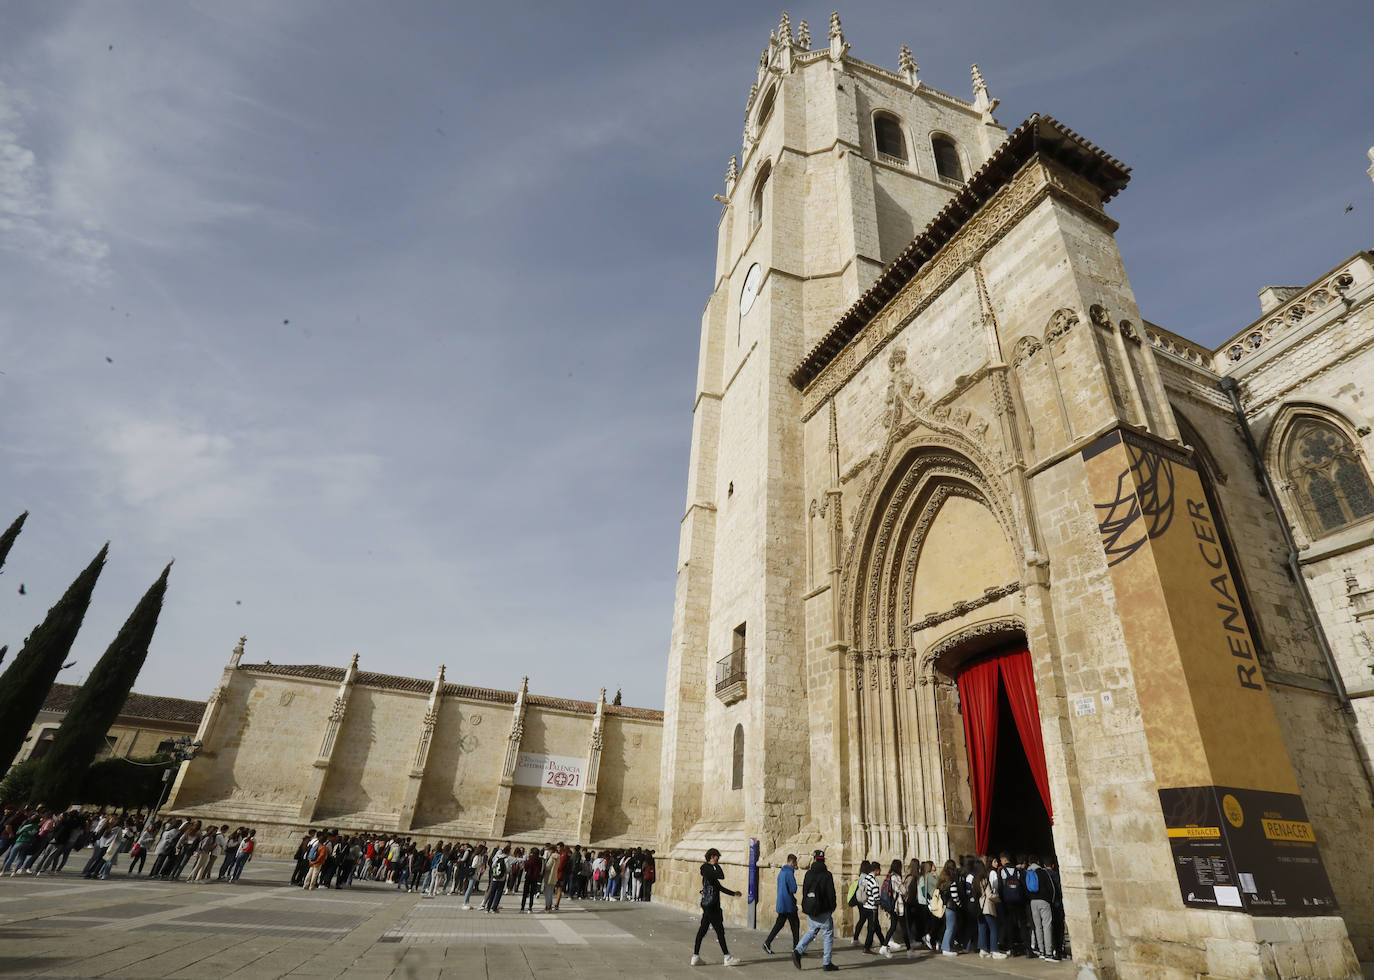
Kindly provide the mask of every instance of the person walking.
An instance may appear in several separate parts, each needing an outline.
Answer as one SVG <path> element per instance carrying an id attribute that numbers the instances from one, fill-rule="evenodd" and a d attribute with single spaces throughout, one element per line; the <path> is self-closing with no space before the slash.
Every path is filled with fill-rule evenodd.
<path id="1" fill-rule="evenodd" d="M 833 914 L 837 906 L 836 893 L 832 874 L 826 866 L 824 850 L 818 849 L 813 852 L 812 861 L 803 880 L 801 910 L 807 916 L 808 930 L 794 947 L 792 956 L 794 967 L 800 970 L 802 966 L 802 957 L 808 947 L 818 934 L 823 937 L 823 970 L 832 972 L 838 969 L 832 962 L 834 939 Z"/>
<path id="2" fill-rule="evenodd" d="M 705 860 L 700 869 L 702 884 L 700 903 L 702 911 L 701 921 L 695 938 L 694 951 L 689 964 L 695 966 L 701 964 L 700 949 L 702 941 L 709 929 L 715 930 L 724 959 L 722 965 L 733 966 L 739 963 L 738 959 L 729 953 L 724 931 L 723 912 L 720 903 L 720 893 L 738 897 L 738 892 L 730 890 L 723 884 L 724 872 L 719 866 L 720 852 L 712 847 L 705 854 Z"/>
<path id="3" fill-rule="evenodd" d="M 770 932 L 762 945 L 763 950 L 771 956 L 774 952 L 770 945 L 784 924 L 790 925 L 794 949 L 799 940 L 799 919 L 797 911 L 796 893 L 797 885 L 795 871 L 798 865 L 798 857 L 794 854 L 789 854 L 785 863 L 779 871 L 777 879 L 775 908 L 777 916 Z"/>
<path id="4" fill-rule="evenodd" d="M 890 958 L 891 953 L 903 949 L 905 945 L 894 941 L 894 937 L 900 929 L 907 948 L 911 943 L 907 920 L 905 901 L 905 891 L 902 873 L 902 863 L 900 859 L 894 859 L 890 865 L 888 874 L 884 878 L 881 885 L 880 908 L 889 915 L 889 923 L 887 933 L 881 936 L 883 948 L 888 951 L 883 954 Z"/>
<path id="5" fill-rule="evenodd" d="M 863 926 L 867 924 L 867 932 L 864 943 L 864 954 L 874 954 L 873 942 L 876 935 L 882 935 L 878 919 L 878 909 L 881 896 L 881 888 L 876 875 L 879 865 L 875 862 L 862 862 L 857 896 L 860 913 L 859 925 L 855 932 L 855 940 Z M 891 958 L 891 953 L 885 945 L 880 945 L 879 951 L 885 958 Z"/>

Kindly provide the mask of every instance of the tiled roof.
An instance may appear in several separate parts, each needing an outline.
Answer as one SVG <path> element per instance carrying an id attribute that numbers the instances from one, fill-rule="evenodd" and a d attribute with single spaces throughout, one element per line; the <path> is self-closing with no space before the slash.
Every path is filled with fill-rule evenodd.
<path id="1" fill-rule="evenodd" d="M 342 667 L 319 665 L 283 665 L 264 663 L 260 664 L 240 664 L 238 669 L 276 675 L 326 681 L 335 684 L 342 682 L 347 670 Z M 358 670 L 354 683 L 370 687 L 428 694 L 432 689 L 434 681 Z M 444 683 L 443 696 L 514 705 L 517 692 L 449 683 Z M 529 705 L 588 714 L 595 714 L 596 702 L 576 700 L 528 694 L 525 701 Z M 614 705 L 607 703 L 606 714 L 611 716 L 662 721 L 663 713 L 657 710 Z"/>
<path id="2" fill-rule="evenodd" d="M 1014 174 L 1037 153 L 1087 178 L 1098 187 L 1104 204 L 1128 183 L 1131 169 L 1050 116 L 1035 114 L 1015 130 L 915 239 L 911 242 L 813 348 L 790 375 L 791 383 L 803 391 L 913 277 Z"/>
<path id="3" fill-rule="evenodd" d="M 207 702 L 177 698 L 147 695 L 131 691 L 121 708 L 120 715 L 132 718 L 199 724 Z M 77 685 L 54 683 L 43 705 L 43 710 L 57 712 L 67 712 L 81 687 Z"/>

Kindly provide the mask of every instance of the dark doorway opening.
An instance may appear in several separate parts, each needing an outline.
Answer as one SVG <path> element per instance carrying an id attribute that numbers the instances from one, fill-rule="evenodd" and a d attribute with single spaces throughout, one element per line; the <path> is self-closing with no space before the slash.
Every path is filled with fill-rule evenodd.
<path id="1" fill-rule="evenodd" d="M 1032 854 L 1043 857 L 1053 853 L 1053 838 L 1051 822 L 1038 790 L 1025 749 L 1019 734 L 1005 688 L 999 685 L 997 743 L 987 849 L 989 854 L 1008 853 L 1013 856 Z"/>

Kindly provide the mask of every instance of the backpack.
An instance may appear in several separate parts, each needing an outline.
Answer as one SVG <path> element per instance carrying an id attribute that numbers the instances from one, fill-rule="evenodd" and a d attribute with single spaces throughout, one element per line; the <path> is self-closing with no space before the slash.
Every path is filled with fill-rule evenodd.
<path id="1" fill-rule="evenodd" d="M 930 896 L 929 905 L 929 909 L 930 913 L 933 918 L 942 918 L 945 913 L 945 905 L 941 891 L 937 888 Z"/>
<path id="2" fill-rule="evenodd" d="M 309 848 L 306 857 L 307 863 L 313 863 L 318 855 L 321 844 L 317 842 Z"/>
<path id="3" fill-rule="evenodd" d="M 890 913 L 894 911 L 895 907 L 895 897 L 891 885 L 891 874 L 884 878 L 881 888 L 880 897 L 880 907 L 885 911 Z"/>
<path id="4" fill-rule="evenodd" d="M 1039 897 L 1041 889 L 1039 877 L 1036 869 L 1027 869 L 1024 876 L 1024 884 L 1026 893 L 1032 897 Z"/>
<path id="5" fill-rule="evenodd" d="M 1014 868 L 1007 871 L 1001 882 L 1002 900 L 1008 904 L 1021 904 L 1024 899 L 1022 887 L 1021 874 L 1019 870 Z"/>
<path id="6" fill-rule="evenodd" d="M 717 900 L 717 894 L 716 885 L 712 882 L 708 882 L 704 881 L 700 894 L 700 906 L 704 909 L 715 904 Z"/>
<path id="7" fill-rule="evenodd" d="M 859 883 L 857 879 L 850 885 L 847 897 L 847 903 L 849 907 L 856 907 L 859 905 L 858 892 Z"/>

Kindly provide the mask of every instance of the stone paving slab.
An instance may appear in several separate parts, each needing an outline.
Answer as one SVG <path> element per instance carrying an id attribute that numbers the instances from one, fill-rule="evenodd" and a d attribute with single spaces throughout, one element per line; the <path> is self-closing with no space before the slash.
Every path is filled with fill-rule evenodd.
<path id="1" fill-rule="evenodd" d="M 460 897 L 427 898 L 365 881 L 346 891 L 303 891 L 285 884 L 291 867 L 285 862 L 254 860 L 239 884 L 162 882 L 118 876 L 106 882 L 91 882 L 74 873 L 0 880 L 0 976 L 56 978 L 120 977 L 141 980 L 325 980 L 548 980 L 623 980 L 630 977 L 697 978 L 725 973 L 713 934 L 703 946 L 703 966 L 688 965 L 698 916 L 655 904 L 568 902 L 558 914 L 521 914 L 514 901 L 496 915 L 462 910 Z M 904 977 L 937 978 L 1020 977 L 1066 980 L 1076 973 L 1071 964 L 941 957 L 924 951 L 912 958 L 866 956 L 843 940 L 836 948 L 835 962 L 845 971 L 863 970 L 864 980 Z M 726 935 L 745 975 L 761 980 L 795 976 L 789 955 L 767 956 L 760 947 L 765 931 L 730 927 Z M 820 948 L 816 944 L 805 962 L 807 972 L 819 972 Z"/>

